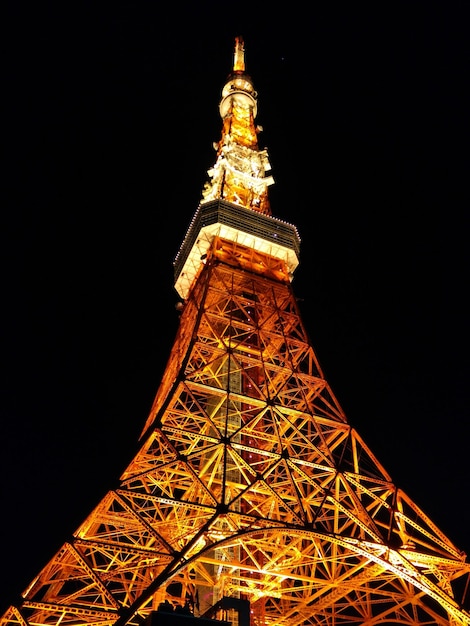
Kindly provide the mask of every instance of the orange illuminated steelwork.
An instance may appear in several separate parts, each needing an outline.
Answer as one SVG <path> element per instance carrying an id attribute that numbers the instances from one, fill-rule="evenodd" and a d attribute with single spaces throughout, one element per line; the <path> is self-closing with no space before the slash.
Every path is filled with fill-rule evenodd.
<path id="1" fill-rule="evenodd" d="M 175 285 L 183 301 L 180 323 L 164 376 L 141 437 L 142 446 L 121 477 L 119 489 L 110 491 L 24 591 L 21 603 L 6 610 L 0 626 L 138 626 L 164 603 L 185 606 L 195 616 L 228 617 L 212 611 L 227 598 L 250 602 L 251 626 L 328 626 L 396 624 L 414 626 L 419 624 L 470 625 L 470 615 L 460 604 L 470 570 L 466 557 L 397 485 L 348 421 L 324 376 L 300 316 L 290 280 L 297 265 L 300 240 L 294 226 L 272 217 L 267 195 L 269 163 L 266 152 L 257 148 L 256 93 L 245 71 L 243 40 L 236 39 L 234 67 L 223 89 L 220 110 L 223 121 L 222 137 L 202 200 L 175 261 Z M 229 622 L 243 623 L 232 610 Z"/>

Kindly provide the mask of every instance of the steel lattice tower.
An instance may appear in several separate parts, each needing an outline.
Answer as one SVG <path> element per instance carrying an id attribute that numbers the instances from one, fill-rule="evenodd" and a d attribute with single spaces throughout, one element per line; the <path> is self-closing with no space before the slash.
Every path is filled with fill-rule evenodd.
<path id="1" fill-rule="evenodd" d="M 223 88 L 220 109 L 223 125 L 216 158 L 201 200 L 175 260 L 175 287 L 182 299 L 180 323 L 163 378 L 141 437 L 141 448 L 121 476 L 119 488 L 108 492 L 72 536 L 51 559 L 23 593 L 21 603 L 10 607 L 1 618 L 0 626 L 134 626 L 143 622 L 179 623 L 176 614 L 167 622 L 162 617 L 162 603 L 185 606 L 194 617 L 216 618 L 253 626 L 301 626 L 470 624 L 470 614 L 460 605 L 470 577 L 470 563 L 451 541 L 395 483 L 347 419 L 324 376 L 299 313 L 291 282 L 300 255 L 297 228 L 272 216 L 267 191 L 272 182 L 267 152 L 258 148 L 257 95 L 246 71 L 243 40 L 236 38 L 233 70 Z"/>

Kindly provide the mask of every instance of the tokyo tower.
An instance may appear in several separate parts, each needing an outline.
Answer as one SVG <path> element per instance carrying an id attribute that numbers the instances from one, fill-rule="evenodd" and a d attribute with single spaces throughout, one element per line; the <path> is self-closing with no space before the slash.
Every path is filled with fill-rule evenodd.
<path id="1" fill-rule="evenodd" d="M 180 322 L 167 365 L 140 439 L 141 447 L 120 477 L 119 488 L 109 491 L 23 592 L 20 601 L 0 616 L 0 626 L 111 626 L 210 623 L 245 626 L 470 625 L 470 614 L 463 601 L 469 592 L 470 564 L 467 558 L 406 493 L 399 488 L 348 420 L 325 378 L 303 322 L 291 282 L 299 262 L 300 240 L 296 227 L 272 215 L 268 195 L 270 165 L 267 152 L 258 146 L 257 94 L 245 67 L 244 39 L 236 37 L 233 67 L 221 92 L 222 132 L 201 200 L 174 261 L 175 288 L 180 297 Z"/>

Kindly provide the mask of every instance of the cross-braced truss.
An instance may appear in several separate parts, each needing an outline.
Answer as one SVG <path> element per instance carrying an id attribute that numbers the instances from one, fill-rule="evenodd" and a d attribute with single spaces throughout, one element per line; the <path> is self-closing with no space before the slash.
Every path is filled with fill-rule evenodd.
<path id="1" fill-rule="evenodd" d="M 25 591 L 22 606 L 10 609 L 1 620 L 1 625 L 28 624 L 58 626 L 137 624 L 164 600 L 183 604 L 189 601 L 196 615 L 204 613 L 223 596 L 248 598 L 252 608 L 252 624 L 259 626 L 469 624 L 470 617 L 459 605 L 460 583 L 469 577 L 470 567 L 464 556 L 405 493 L 399 489 L 356 431 L 348 423 L 321 370 L 301 320 L 291 286 L 224 263 L 210 254 L 182 314 L 179 331 L 149 420 L 142 447 L 121 477 L 120 487 L 107 495 Z"/>

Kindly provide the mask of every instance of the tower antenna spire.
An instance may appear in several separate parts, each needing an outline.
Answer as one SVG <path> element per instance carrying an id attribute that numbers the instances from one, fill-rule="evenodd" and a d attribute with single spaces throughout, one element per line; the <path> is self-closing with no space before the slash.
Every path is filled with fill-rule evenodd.
<path id="1" fill-rule="evenodd" d="M 237 36 L 235 39 L 235 44 L 234 61 L 233 72 L 244 72 L 245 70 L 244 45 L 244 41 L 242 36 Z"/>

